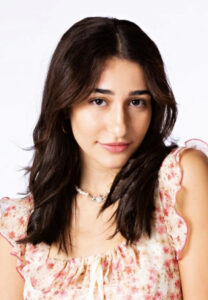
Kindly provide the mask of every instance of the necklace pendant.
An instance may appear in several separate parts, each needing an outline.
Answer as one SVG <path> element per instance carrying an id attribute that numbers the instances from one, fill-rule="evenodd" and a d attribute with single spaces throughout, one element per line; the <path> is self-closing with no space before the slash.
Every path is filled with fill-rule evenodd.
<path id="1" fill-rule="evenodd" d="M 94 197 L 93 196 L 92 200 L 98 203 L 99 203 L 101 202 L 105 199 L 99 195 L 98 195 Z"/>
<path id="2" fill-rule="evenodd" d="M 92 201 L 99 203 L 100 203 L 105 200 L 106 200 L 110 191 L 108 191 L 108 193 L 104 196 L 101 195 L 93 196 L 89 193 L 84 191 L 80 188 L 76 186 L 75 187 L 75 188 L 78 193 L 83 195 L 87 197 L 90 197 Z"/>

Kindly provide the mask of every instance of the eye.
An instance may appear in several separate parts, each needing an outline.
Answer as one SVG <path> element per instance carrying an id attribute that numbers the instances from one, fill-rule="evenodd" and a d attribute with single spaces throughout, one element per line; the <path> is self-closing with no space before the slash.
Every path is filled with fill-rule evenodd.
<path id="1" fill-rule="evenodd" d="M 145 100 L 139 99 L 134 99 L 132 100 L 131 100 L 130 104 L 131 106 L 140 107 L 145 107 L 147 104 Z"/>
<path id="2" fill-rule="evenodd" d="M 89 102 L 92 103 L 95 105 L 100 106 L 105 106 L 106 105 L 106 101 L 102 99 L 98 98 L 94 99 L 93 99 Z"/>

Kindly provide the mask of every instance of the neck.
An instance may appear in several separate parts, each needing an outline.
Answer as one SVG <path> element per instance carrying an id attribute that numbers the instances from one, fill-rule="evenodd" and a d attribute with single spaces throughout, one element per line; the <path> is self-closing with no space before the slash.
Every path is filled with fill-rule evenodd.
<path id="1" fill-rule="evenodd" d="M 119 170 L 115 169 L 103 169 L 90 166 L 86 167 L 86 165 L 83 169 L 81 177 L 80 186 L 81 189 L 90 193 L 93 195 L 97 195 L 100 194 L 104 195 L 108 193 L 115 177 Z"/>

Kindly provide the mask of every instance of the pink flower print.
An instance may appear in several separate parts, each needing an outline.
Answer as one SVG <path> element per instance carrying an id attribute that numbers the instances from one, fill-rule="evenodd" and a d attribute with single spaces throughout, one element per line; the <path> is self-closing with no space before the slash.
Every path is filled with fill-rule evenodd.
<path id="1" fill-rule="evenodd" d="M 160 215 L 159 216 L 159 220 L 163 225 L 165 221 L 164 219 L 164 216 Z"/>
<path id="2" fill-rule="evenodd" d="M 167 254 L 169 252 L 169 248 L 166 246 L 163 247 L 163 252 Z"/>
<path id="3" fill-rule="evenodd" d="M 54 276 L 57 278 L 63 278 L 65 276 L 65 272 L 61 270 L 62 271 L 60 271 Z"/>
<path id="4" fill-rule="evenodd" d="M 172 261 L 172 264 L 176 266 L 177 265 L 178 265 L 177 259 L 176 258 L 172 258 L 171 263 Z"/>
<path id="5" fill-rule="evenodd" d="M 172 279 L 173 278 L 173 274 L 169 271 L 167 271 L 168 278 Z"/>
<path id="6" fill-rule="evenodd" d="M 59 292 L 57 290 L 53 293 L 55 297 L 57 295 L 58 295 Z"/>
<path id="7" fill-rule="evenodd" d="M 149 269 L 149 271 L 150 273 L 155 275 L 157 273 L 156 269 L 153 268 Z"/>
<path id="8" fill-rule="evenodd" d="M 171 292 L 170 299 L 172 300 L 176 300 L 177 298 L 176 294 L 172 293 Z"/>
<path id="9" fill-rule="evenodd" d="M 125 255 L 121 246 L 118 246 L 118 250 L 120 251 L 122 257 L 125 258 Z"/>
<path id="10" fill-rule="evenodd" d="M 27 196 L 25 200 L 30 203 L 32 202 L 32 196 L 28 196 L 28 198 Z"/>
<path id="11" fill-rule="evenodd" d="M 131 274 L 132 269 L 130 268 L 132 267 L 129 266 L 125 267 L 125 270 L 127 274 Z"/>
<path id="12" fill-rule="evenodd" d="M 128 300 L 133 300 L 132 296 L 130 295 L 128 295 L 123 299 Z"/>
<path id="13" fill-rule="evenodd" d="M 118 270 L 120 265 L 120 259 L 118 259 L 117 263 L 113 264 L 113 268 L 114 270 Z"/>
<path id="14" fill-rule="evenodd" d="M 14 204 L 13 206 L 9 206 L 6 210 L 6 211 L 15 210 L 16 208 L 16 206 Z"/>
<path id="15" fill-rule="evenodd" d="M 105 269 L 108 265 L 108 261 L 106 260 L 105 260 L 103 262 L 102 260 L 102 265 Z"/>
<path id="16" fill-rule="evenodd" d="M 174 178 L 176 174 L 175 173 L 174 171 L 171 171 L 171 175 L 173 179 Z"/>
<path id="17" fill-rule="evenodd" d="M 67 295 L 66 292 L 67 291 L 62 290 L 60 291 L 56 291 L 55 290 L 54 295 L 58 295 L 62 296 Z"/>
<path id="18" fill-rule="evenodd" d="M 168 180 L 170 180 L 175 177 L 175 173 L 172 169 L 169 174 L 168 172 L 167 178 L 168 176 Z"/>
<path id="19" fill-rule="evenodd" d="M 21 217 L 18 219 L 20 224 L 23 225 L 24 224 L 24 220 L 23 217 Z"/>
<path id="20" fill-rule="evenodd" d="M 165 207 L 164 211 L 164 215 L 167 216 L 169 215 L 169 213 L 167 209 Z"/>
<path id="21" fill-rule="evenodd" d="M 165 191 L 164 195 L 165 199 L 169 201 L 170 203 L 171 201 L 171 197 L 168 191 Z"/>
<path id="22" fill-rule="evenodd" d="M 15 237 L 15 233 L 12 231 L 10 232 L 9 233 L 9 238 L 12 239 Z"/>
<path id="23" fill-rule="evenodd" d="M 35 287 L 37 284 L 37 279 L 35 277 L 31 277 L 31 280 L 30 278 L 32 286 Z"/>
<path id="24" fill-rule="evenodd" d="M 156 291 L 155 298 L 155 299 L 159 299 L 157 300 L 162 299 L 162 293 L 158 291 L 157 293 Z"/>
<path id="25" fill-rule="evenodd" d="M 169 166 L 171 168 L 175 167 L 174 166 L 173 162 L 171 162 Z"/>
<path id="26" fill-rule="evenodd" d="M 133 294 L 137 293 L 139 289 L 137 288 L 139 287 L 133 286 L 131 289 L 131 290 Z"/>
<path id="27" fill-rule="evenodd" d="M 179 228 L 184 224 L 182 220 L 180 218 L 178 221 L 178 228 Z"/>
<path id="28" fill-rule="evenodd" d="M 164 266 L 169 268 L 170 266 L 170 261 L 169 260 L 165 260 L 164 265 Z"/>
<path id="29" fill-rule="evenodd" d="M 145 298 L 145 300 L 154 300 L 153 297 L 154 296 L 146 295 Z"/>
<path id="30" fill-rule="evenodd" d="M 41 265 L 37 267 L 37 271 L 40 271 L 42 269 L 42 265 Z"/>
<path id="31" fill-rule="evenodd" d="M 54 263 L 48 263 L 47 265 L 47 269 L 52 269 L 54 267 Z"/>
<path id="32" fill-rule="evenodd" d="M 166 230 L 164 225 L 158 225 L 157 227 L 157 231 L 159 234 L 163 234 L 167 231 Z"/>
<path id="33" fill-rule="evenodd" d="M 176 280 L 175 284 L 176 288 L 180 289 L 181 288 L 181 284 L 180 280 Z"/>
<path id="34" fill-rule="evenodd" d="M 149 278 L 149 280 L 153 282 L 154 283 L 158 282 L 157 281 L 157 278 L 156 277 L 151 275 Z"/>
<path id="35" fill-rule="evenodd" d="M 161 212 L 161 208 L 158 206 L 156 206 L 156 212 L 159 213 Z"/>

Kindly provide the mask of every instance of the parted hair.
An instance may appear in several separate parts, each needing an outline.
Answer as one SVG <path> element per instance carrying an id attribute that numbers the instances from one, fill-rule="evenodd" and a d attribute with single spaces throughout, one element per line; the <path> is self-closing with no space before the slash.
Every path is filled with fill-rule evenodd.
<path id="1" fill-rule="evenodd" d="M 108 58 L 116 57 L 137 63 L 142 67 L 148 89 L 151 94 L 152 116 L 149 128 L 141 144 L 121 169 L 114 179 L 109 193 L 99 212 L 97 218 L 109 206 L 119 200 L 118 207 L 110 218 L 116 226 L 115 233 L 108 238 L 113 238 L 118 231 L 126 238 L 127 244 L 131 244 L 139 239 L 144 233 L 151 238 L 151 228 L 154 221 L 154 200 L 156 187 L 158 183 L 158 172 L 163 160 L 176 145 L 172 142 L 167 146 L 166 140 L 170 135 L 176 120 L 177 112 L 176 102 L 165 72 L 162 58 L 156 45 L 139 26 L 130 21 L 109 17 L 87 17 L 77 22 L 67 30 L 61 38 L 53 54 L 49 67 L 44 88 L 40 114 L 33 132 L 33 140 L 34 144 L 30 149 L 34 150 L 31 164 L 25 168 L 25 174 L 29 174 L 28 188 L 24 194 L 31 194 L 34 202 L 34 208 L 29 218 L 26 237 L 17 242 L 24 243 L 30 242 L 34 245 L 44 242 L 50 245 L 54 242 L 58 243 L 59 250 L 64 250 L 68 255 L 68 250 L 72 245 L 71 237 L 72 205 L 76 198 L 76 193 L 75 185 L 80 186 L 81 167 L 79 147 L 73 135 L 70 122 L 69 114 L 71 106 L 86 99 L 95 87 Z"/>

